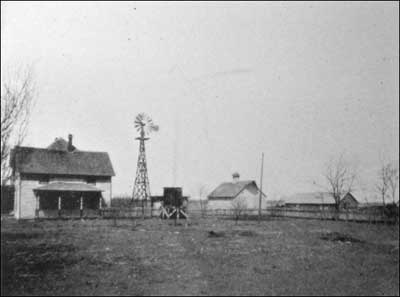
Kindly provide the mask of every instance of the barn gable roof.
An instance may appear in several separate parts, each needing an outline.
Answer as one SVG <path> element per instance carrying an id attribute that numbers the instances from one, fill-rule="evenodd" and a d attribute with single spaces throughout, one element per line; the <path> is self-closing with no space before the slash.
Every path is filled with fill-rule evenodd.
<path id="1" fill-rule="evenodd" d="M 229 182 L 225 182 L 221 184 L 208 195 L 209 198 L 233 198 L 235 197 L 243 190 L 249 185 L 253 183 L 257 188 L 256 182 L 252 180 L 246 180 L 248 181 Z"/>
<path id="2" fill-rule="evenodd" d="M 63 150 L 48 149 L 29 147 L 22 147 L 16 146 L 11 153 L 10 164 L 13 169 L 21 173 L 40 174 L 78 175 L 101 176 L 114 176 L 115 174 L 109 156 L 107 152 L 99 152 L 81 151 L 75 150 L 71 152 Z"/>

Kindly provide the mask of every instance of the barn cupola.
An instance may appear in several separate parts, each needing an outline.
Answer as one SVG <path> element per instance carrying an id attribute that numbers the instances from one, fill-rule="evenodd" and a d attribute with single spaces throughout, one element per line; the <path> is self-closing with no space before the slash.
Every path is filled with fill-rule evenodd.
<path id="1" fill-rule="evenodd" d="M 233 183 L 237 183 L 238 182 L 240 178 L 240 174 L 238 172 L 234 172 L 232 175 L 233 181 Z"/>

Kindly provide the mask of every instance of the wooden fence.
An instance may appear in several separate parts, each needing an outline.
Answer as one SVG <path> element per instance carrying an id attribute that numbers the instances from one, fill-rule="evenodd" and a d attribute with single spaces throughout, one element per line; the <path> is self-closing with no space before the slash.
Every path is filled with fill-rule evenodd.
<path id="1" fill-rule="evenodd" d="M 330 220 L 336 220 L 362 222 L 379 223 L 385 222 L 389 223 L 398 222 L 398 210 L 397 213 L 397 218 L 387 216 L 383 209 L 377 209 L 373 208 L 369 209 L 361 209 L 341 210 L 339 213 L 334 210 L 306 210 L 283 207 L 277 207 L 273 208 L 262 209 L 262 217 L 276 217 L 299 218 L 311 219 Z M 235 214 L 233 210 L 227 209 L 208 209 L 206 210 L 189 210 L 189 215 L 199 217 L 199 216 L 206 217 L 229 217 L 234 218 Z M 240 214 L 239 218 L 249 218 L 253 219 L 258 216 L 258 209 L 246 209 Z"/>
<path id="2" fill-rule="evenodd" d="M 106 219 L 111 218 L 145 218 L 156 217 L 160 215 L 160 210 L 152 208 L 150 207 L 152 206 L 148 206 L 144 207 L 127 207 L 121 208 L 117 207 L 105 208 L 101 210 L 101 216 Z"/>
<path id="3" fill-rule="evenodd" d="M 280 218 L 302 218 L 309 219 L 332 220 L 352 221 L 357 222 L 382 223 L 389 223 L 398 222 L 398 207 L 397 210 L 397 217 L 388 216 L 383 209 L 379 208 L 342 210 L 343 211 L 337 212 L 334 210 L 307 210 L 282 207 L 272 207 L 262 210 L 262 218 L 265 219 L 269 217 Z M 105 219 L 151 218 L 160 216 L 160 209 L 152 208 L 150 205 L 145 207 L 114 207 L 101 209 L 98 214 Z M 234 219 L 235 215 L 234 211 L 230 209 L 192 209 L 188 208 L 187 212 L 190 218 L 203 217 L 205 218 L 214 217 Z M 239 219 L 254 219 L 258 218 L 258 209 L 244 209 L 239 216 Z"/>

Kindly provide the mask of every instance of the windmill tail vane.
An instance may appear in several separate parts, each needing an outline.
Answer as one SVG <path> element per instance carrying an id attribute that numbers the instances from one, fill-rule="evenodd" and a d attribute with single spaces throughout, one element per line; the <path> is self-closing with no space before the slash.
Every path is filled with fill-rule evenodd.
<path id="1" fill-rule="evenodd" d="M 148 175 L 146 155 L 145 148 L 145 141 L 149 139 L 146 135 L 159 130 L 159 127 L 153 123 L 152 119 L 145 114 L 141 113 L 136 116 L 134 123 L 136 130 L 140 133 L 140 137 L 135 138 L 139 141 L 139 154 L 138 158 L 136 175 L 133 189 L 132 200 L 135 201 L 145 201 L 150 200 L 150 188 Z"/>

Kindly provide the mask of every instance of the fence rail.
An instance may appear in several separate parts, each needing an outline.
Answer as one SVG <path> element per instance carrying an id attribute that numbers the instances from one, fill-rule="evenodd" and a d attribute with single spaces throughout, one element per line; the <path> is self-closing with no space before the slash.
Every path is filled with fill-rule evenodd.
<path id="1" fill-rule="evenodd" d="M 308 210 L 283 207 L 270 207 L 261 211 L 262 218 L 271 217 L 303 218 L 310 219 L 351 221 L 377 223 L 380 222 L 388 222 L 386 223 L 398 222 L 398 207 L 396 216 L 388 216 L 383 209 L 354 209 L 337 212 L 334 210 Z M 152 208 L 150 205 L 145 207 L 110 207 L 95 211 L 89 214 L 85 209 L 84 216 L 97 215 L 105 219 L 128 218 L 142 218 L 159 217 L 161 213 L 161 209 Z M 231 209 L 189 209 L 187 211 L 189 217 L 205 217 L 236 218 L 237 213 Z M 245 209 L 239 214 L 239 219 L 253 219 L 259 215 L 258 209 Z M 62 214 L 67 215 L 67 213 Z"/>
<path id="2" fill-rule="evenodd" d="M 109 208 L 105 208 L 101 210 L 101 216 L 104 218 L 115 218 L 113 217 L 122 218 L 136 218 L 143 217 L 147 218 L 157 216 L 159 216 L 160 212 L 158 209 L 151 208 L 150 206 L 146 207 L 127 207 L 121 208 L 115 207 Z"/>
<path id="3" fill-rule="evenodd" d="M 365 210 L 361 209 L 356 209 L 342 210 L 338 212 L 334 210 L 306 210 L 283 207 L 271 208 L 263 209 L 261 213 L 262 217 L 278 217 L 301 218 L 313 219 L 330 220 L 357 221 L 358 222 L 371 222 L 375 223 L 380 222 L 394 222 L 398 221 L 398 208 L 397 211 L 397 216 L 388 216 L 383 209 L 369 209 Z M 207 217 L 211 216 L 222 217 L 235 217 L 234 211 L 230 209 L 211 209 L 201 210 L 195 209 L 197 210 L 189 210 L 190 215 Z M 251 217 L 258 216 L 258 209 L 246 209 L 241 212 L 239 218 Z"/>

